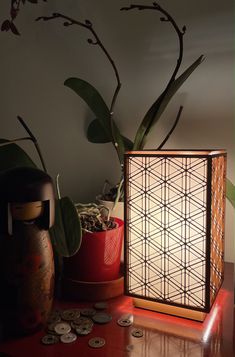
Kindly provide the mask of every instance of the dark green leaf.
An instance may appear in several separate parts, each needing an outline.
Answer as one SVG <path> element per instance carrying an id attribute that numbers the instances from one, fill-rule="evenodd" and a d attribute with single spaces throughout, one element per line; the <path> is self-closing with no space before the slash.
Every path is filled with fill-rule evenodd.
<path id="1" fill-rule="evenodd" d="M 133 145 L 134 145 L 132 141 L 126 137 L 123 136 L 123 138 L 122 136 L 123 140 L 126 152 L 127 151 L 131 151 L 133 149 Z"/>
<path id="2" fill-rule="evenodd" d="M 64 197 L 56 201 L 55 214 L 55 222 L 54 226 L 50 230 L 50 234 L 52 243 L 58 254 L 67 257 L 74 255 L 79 249 L 81 244 L 82 234 L 80 220 L 77 213 L 76 209 L 72 201 L 68 197 Z"/>
<path id="3" fill-rule="evenodd" d="M 99 93 L 92 85 L 85 81 L 81 79 L 77 78 L 68 78 L 64 83 L 64 85 L 70 88 L 82 98 L 93 112 L 104 128 L 104 129 L 107 133 L 107 135 L 110 135 L 111 131 L 110 122 L 110 114 L 109 109 L 106 104 L 102 97 Z"/>
<path id="4" fill-rule="evenodd" d="M 87 132 L 87 138 L 90 142 L 95 143 L 107 143 L 112 142 L 112 139 L 106 135 L 106 133 L 100 123 L 99 120 L 95 119 L 89 124 Z M 133 142 L 127 138 L 123 136 L 122 135 L 122 139 L 125 147 L 125 150 L 132 150 L 133 146 Z"/>
<path id="5" fill-rule="evenodd" d="M 122 163 L 123 159 L 125 150 L 123 141 L 119 130 L 115 122 L 111 118 L 110 114 L 109 109 L 106 104 L 102 97 L 96 89 L 92 85 L 85 81 L 81 79 L 77 78 L 68 78 L 64 83 L 64 85 L 70 88 L 74 91 L 84 100 L 95 115 L 97 119 L 103 127 L 105 134 L 108 138 L 112 138 L 112 142 L 115 146 L 120 160 Z"/>
<path id="6" fill-rule="evenodd" d="M 103 128 L 103 126 L 101 125 L 99 120 L 95 119 L 89 125 L 87 131 L 87 138 L 90 142 L 95 143 L 107 143 L 112 142 L 112 137 L 108 136 Z"/>
<path id="7" fill-rule="evenodd" d="M 25 151 L 20 147 L 16 144 L 13 143 L 8 145 L 2 146 L 0 146 L 0 172 L 3 171 L 13 168 L 20 167 L 31 167 L 35 168 L 37 167 Z M 5 139 L 0 139 L 0 143 L 4 143 L 9 141 Z"/>
<path id="8" fill-rule="evenodd" d="M 183 74 L 178 77 L 171 85 L 168 90 L 163 92 L 150 108 L 146 114 L 137 132 L 134 143 L 134 150 L 143 149 L 144 144 L 146 140 L 146 136 L 147 136 L 155 123 L 159 120 L 161 116 L 171 99 L 177 91 L 191 74 L 199 65 L 204 60 L 204 56 L 200 56 L 196 61 L 183 72 Z"/>
<path id="9" fill-rule="evenodd" d="M 235 209 L 235 187 L 229 179 L 227 179 L 226 182 L 226 196 L 227 198 L 233 206 Z"/>

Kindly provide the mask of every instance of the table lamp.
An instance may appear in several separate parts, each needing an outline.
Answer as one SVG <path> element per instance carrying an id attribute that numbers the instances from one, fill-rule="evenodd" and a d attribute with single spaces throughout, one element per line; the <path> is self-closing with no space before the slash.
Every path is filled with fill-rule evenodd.
<path id="1" fill-rule="evenodd" d="M 182 150 L 178 151 L 168 150 L 166 151 L 134 151 L 125 153 L 125 294 L 133 297 L 135 306 L 200 321 L 204 320 L 211 308 L 222 283 L 224 271 L 224 227 L 225 205 L 226 155 L 225 150 Z"/>

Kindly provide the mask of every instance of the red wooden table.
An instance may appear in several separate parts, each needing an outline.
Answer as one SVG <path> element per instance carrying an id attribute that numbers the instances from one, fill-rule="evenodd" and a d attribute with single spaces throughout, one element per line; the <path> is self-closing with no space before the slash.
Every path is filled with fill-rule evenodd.
<path id="1" fill-rule="evenodd" d="M 215 357 L 219 356 L 230 357 L 235 356 L 233 349 L 233 281 L 233 264 L 226 263 L 225 268 L 225 280 L 211 311 L 203 323 L 188 320 L 139 309 L 133 307 L 131 298 L 122 296 L 109 301 L 108 313 L 111 313 L 113 318 L 111 322 L 105 325 L 95 325 L 91 335 L 80 337 L 74 342 L 70 344 L 59 343 L 55 345 L 48 346 L 42 345 L 40 341 L 42 336 L 44 335 L 43 331 L 37 333 L 31 336 L 5 342 L 0 344 L 0 352 L 3 352 L 13 357 L 68 357 L 123 357 L 127 356 L 134 357 L 202 357 L 206 356 Z M 123 314 L 133 314 L 134 318 L 133 326 L 128 327 L 120 327 L 117 323 L 117 319 Z M 88 346 L 88 340 L 95 336 L 103 337 L 106 341 L 105 346 L 99 349 L 93 349 Z M 61 308 L 65 308 L 91 306 L 91 304 L 85 304 L 62 302 L 55 304 Z M 131 335 L 131 330 L 135 327 L 141 328 L 144 332 L 144 336 L 140 338 L 136 338 Z"/>

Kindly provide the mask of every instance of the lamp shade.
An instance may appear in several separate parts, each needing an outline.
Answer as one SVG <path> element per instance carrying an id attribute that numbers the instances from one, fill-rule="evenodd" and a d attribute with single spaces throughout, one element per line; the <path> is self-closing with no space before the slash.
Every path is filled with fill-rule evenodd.
<path id="1" fill-rule="evenodd" d="M 224 268 L 224 227 L 225 203 L 226 152 L 222 150 L 186 151 L 172 151 L 133 151 L 125 154 L 125 293 L 134 297 L 134 302 L 136 306 L 194 319 L 202 321 L 210 310 L 223 280 Z"/>

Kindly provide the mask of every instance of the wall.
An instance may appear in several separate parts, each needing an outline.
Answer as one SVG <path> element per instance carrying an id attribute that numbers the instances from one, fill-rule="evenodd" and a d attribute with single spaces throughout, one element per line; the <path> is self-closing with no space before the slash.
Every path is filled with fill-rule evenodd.
<path id="1" fill-rule="evenodd" d="M 34 5 L 27 3 L 21 10 L 16 22 L 21 33 L 20 38 L 9 33 L 0 33 L 1 51 L 1 60 L 0 73 L 1 78 L 0 137 L 13 138 L 26 135 L 16 120 L 17 113 L 24 118 L 39 141 L 50 173 L 53 177 L 59 172 L 62 194 L 71 196 L 75 201 L 91 201 L 101 190 L 105 177 L 114 182 L 118 181 L 119 167 L 115 152 L 111 144 L 95 145 L 88 142 L 85 137 L 86 128 L 93 115 L 82 101 L 70 90 L 63 85 L 65 79 L 72 76 L 80 77 L 94 84 L 102 94 L 106 101 L 110 102 L 116 83 L 111 67 L 97 46 L 90 46 L 86 40 L 90 36 L 85 29 L 78 27 L 64 28 L 60 20 L 48 22 L 34 22 L 35 17 L 58 12 L 83 20 L 89 17 L 106 47 L 112 55 L 119 70 L 122 83 L 122 88 L 116 105 L 115 118 L 122 132 L 133 139 L 137 127 L 146 111 L 163 89 L 175 64 L 177 53 L 177 43 L 175 35 L 168 24 L 160 22 L 157 12 L 144 11 L 119 12 L 120 7 L 129 5 L 129 1 L 89 0 L 50 0 Z M 228 152 L 228 176 L 234 183 L 234 132 L 233 37 L 233 1 L 207 0 L 190 1 L 184 0 L 172 1 L 162 0 L 160 4 L 170 11 L 180 25 L 186 25 L 184 68 L 191 64 L 199 55 L 204 54 L 207 58 L 192 75 L 176 95 L 149 139 L 147 148 L 156 148 L 171 126 L 180 104 L 184 104 L 184 111 L 179 125 L 167 144 L 167 148 L 226 148 Z M 233 209 L 228 202 L 226 218 L 226 260 L 233 261 L 234 219 Z M 0 4 L 1 21 L 8 17 L 10 1 L 5 1 Z M 26 148 L 37 162 L 37 157 L 31 145 L 27 144 Z M 142 4 L 151 4 L 146 0 L 142 0 Z"/>

